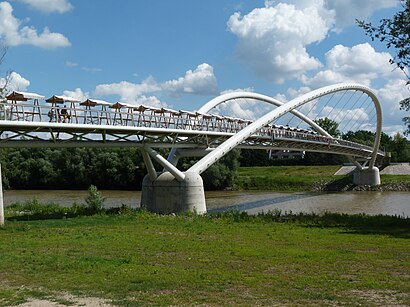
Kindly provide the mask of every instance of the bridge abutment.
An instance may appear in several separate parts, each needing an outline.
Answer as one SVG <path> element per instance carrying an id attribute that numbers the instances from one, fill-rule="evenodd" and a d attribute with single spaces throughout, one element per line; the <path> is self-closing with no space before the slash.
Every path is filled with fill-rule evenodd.
<path id="1" fill-rule="evenodd" d="M 192 172 L 186 172 L 185 177 L 182 181 L 178 181 L 170 172 L 164 172 L 159 174 L 155 180 L 152 180 L 149 175 L 145 175 L 142 186 L 141 206 L 151 212 L 163 214 L 175 213 L 194 212 L 198 214 L 202 214 L 206 213 L 206 207 L 205 196 L 202 178 L 199 174 Z"/>
<path id="2" fill-rule="evenodd" d="M 371 186 L 380 185 L 381 183 L 380 175 L 379 170 L 376 166 L 372 168 L 365 168 L 361 169 L 357 168 L 353 171 L 353 183 L 357 185 L 369 185 Z"/>

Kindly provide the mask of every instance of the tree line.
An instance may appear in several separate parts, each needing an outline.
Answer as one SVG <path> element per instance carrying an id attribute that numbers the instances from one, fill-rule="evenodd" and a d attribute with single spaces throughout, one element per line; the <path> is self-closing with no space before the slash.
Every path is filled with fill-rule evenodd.
<path id="1" fill-rule="evenodd" d="M 270 159 L 266 150 L 242 150 L 239 161 L 241 166 L 262 166 L 285 165 L 337 165 L 349 162 L 348 157 L 341 155 L 311 152 L 306 152 L 303 158 L 281 159 Z M 385 161 L 379 161 L 379 163 L 394 162 L 410 162 L 410 143 L 405 137 L 398 133 L 392 137 L 382 132 L 381 139 L 380 149 L 384 151 L 389 155 Z M 344 134 L 337 129 L 337 123 L 330 121 L 331 127 L 325 127 L 326 125 L 320 120 L 317 122 L 334 136 L 339 137 L 345 140 L 369 146 L 373 146 L 373 141 L 375 137 L 375 133 L 363 130 L 355 131 L 356 132 L 350 131 Z"/>
<path id="2" fill-rule="evenodd" d="M 112 189 L 137 190 L 141 189 L 143 179 L 147 172 L 139 148 L 125 148 L 0 148 L 0 161 L 2 168 L 4 187 L 14 189 L 87 189 L 90 185 L 94 185 L 101 189 Z M 295 165 L 322 165 L 341 164 L 348 161 L 346 156 L 320 153 L 306 153 L 304 158 L 294 159 L 270 159 L 266 150 L 241 150 L 235 149 L 228 154 L 202 174 L 205 189 L 210 190 L 222 189 L 231 185 L 239 165 L 244 166 Z M 410 162 L 410 143 L 400 134 L 391 137 L 383 132 L 381 140 L 381 149 L 391 153 L 391 162 Z M 374 139 L 374 133 L 361 130 L 354 132 L 350 131 L 341 135 L 343 139 L 371 146 Z M 196 162 L 198 158 L 182 158 L 179 167 L 184 171 Z M 156 169 L 161 170 L 162 166 L 156 165 Z M 166 152 L 161 153 L 166 156 Z"/>
<path id="3" fill-rule="evenodd" d="M 17 148 L 1 148 L 0 153 L 0 160 L 2 171 L 4 187 L 14 189 L 87 189 L 90 185 L 94 185 L 101 189 L 108 189 L 137 190 L 141 189 L 143 177 L 147 174 L 140 150 L 136 148 Z M 238 166 L 239 150 L 234 150 L 202 174 L 205 189 L 220 189 L 231 184 Z M 181 161 L 182 168 L 186 169 L 196 161 L 186 158 Z M 158 170 L 163 169 L 153 161 Z M 166 156 L 166 152 L 161 153 Z"/>

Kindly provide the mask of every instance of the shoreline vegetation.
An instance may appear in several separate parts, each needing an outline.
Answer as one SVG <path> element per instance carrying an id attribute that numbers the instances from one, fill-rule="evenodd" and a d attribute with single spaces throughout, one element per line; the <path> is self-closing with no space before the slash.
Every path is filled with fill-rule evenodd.
<path id="1" fill-rule="evenodd" d="M 336 165 L 329 166 L 278 166 L 256 167 L 239 167 L 231 189 L 246 190 L 266 190 L 280 192 L 320 192 L 355 191 L 410 191 L 410 175 L 381 175 L 381 185 L 377 186 L 357 186 L 352 183 L 351 175 L 333 175 L 341 167 Z"/>

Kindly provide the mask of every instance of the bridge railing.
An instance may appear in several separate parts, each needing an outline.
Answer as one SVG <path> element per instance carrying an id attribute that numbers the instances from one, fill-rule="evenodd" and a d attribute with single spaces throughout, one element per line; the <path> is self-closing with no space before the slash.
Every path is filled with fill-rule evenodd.
<path id="1" fill-rule="evenodd" d="M 186 111 L 178 111 L 162 108 L 157 108 L 146 106 L 137 106 L 123 105 L 101 109 L 78 106 L 69 106 L 65 107 L 53 105 L 36 105 L 20 102 L 4 102 L 0 104 L 0 120 L 40 122 L 66 123 L 112 125 L 155 128 L 161 128 L 191 130 L 212 131 L 218 132 L 235 133 L 239 131 L 251 123 L 253 121 L 223 116 Z"/>
<path id="2" fill-rule="evenodd" d="M 125 126 L 153 128 L 219 132 L 234 134 L 251 124 L 252 120 L 247 120 L 211 114 L 204 114 L 196 112 L 184 111 L 179 111 L 163 108 L 156 108 L 142 105 L 137 106 L 122 104 L 118 103 L 107 108 L 92 108 L 78 104 L 72 104 L 68 107 L 53 105 L 32 104 L 25 102 L 4 102 L 0 104 L 0 120 L 61 123 Z M 267 125 L 258 131 L 255 135 L 257 137 L 268 138 L 274 141 L 304 141 L 332 145 L 343 146 L 372 151 L 371 147 L 355 143 L 340 139 L 335 139 L 320 135 L 311 130 L 298 129 L 285 126 Z"/>

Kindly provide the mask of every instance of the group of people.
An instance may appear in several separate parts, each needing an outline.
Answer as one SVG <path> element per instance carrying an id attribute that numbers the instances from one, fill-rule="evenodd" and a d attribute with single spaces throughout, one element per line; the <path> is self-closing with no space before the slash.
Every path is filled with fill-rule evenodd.
<path id="1" fill-rule="evenodd" d="M 65 104 L 61 110 L 57 108 L 58 109 L 50 109 L 48 113 L 49 118 L 49 122 L 52 122 L 54 118 L 58 118 L 58 121 L 61 122 L 65 123 L 67 119 L 70 119 L 70 115 L 69 115 L 66 107 Z M 55 110 L 57 111 L 55 114 Z"/>

